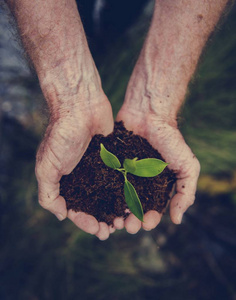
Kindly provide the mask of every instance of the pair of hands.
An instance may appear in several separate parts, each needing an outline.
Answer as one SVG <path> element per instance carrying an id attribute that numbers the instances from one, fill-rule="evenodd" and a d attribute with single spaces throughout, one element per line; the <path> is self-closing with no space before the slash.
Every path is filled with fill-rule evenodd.
<path id="1" fill-rule="evenodd" d="M 138 232 L 142 226 L 146 230 L 150 230 L 156 227 L 161 219 L 162 215 L 155 211 L 150 211 L 145 214 L 143 224 L 132 213 L 125 221 L 119 217 L 114 220 L 114 226 L 109 226 L 103 222 L 99 222 L 92 216 L 81 212 L 67 211 L 65 201 L 63 197 L 59 195 L 59 183 L 62 176 L 70 173 L 78 163 L 82 157 L 88 146 L 92 137 L 96 134 L 100 134 L 107 135 L 112 132 L 114 123 L 110 103 L 102 92 L 98 100 L 96 96 L 96 102 L 88 101 L 81 108 L 69 107 L 58 115 L 61 117 L 52 116 L 44 138 L 38 150 L 36 164 L 36 176 L 38 181 L 39 203 L 46 209 L 56 215 L 59 220 L 64 220 L 67 216 L 74 224 L 87 233 L 94 234 L 101 240 L 107 239 L 111 233 L 118 229 L 126 228 L 127 232 L 134 234 Z M 173 223 L 180 224 L 183 214 L 194 201 L 197 181 L 200 168 L 198 161 L 186 144 L 181 134 L 171 120 L 161 120 L 154 114 L 150 112 L 142 112 L 137 110 L 136 107 L 129 107 L 124 103 L 117 117 L 118 121 L 123 120 L 126 128 L 133 131 L 145 138 L 157 149 L 164 159 L 170 163 L 168 167 L 177 173 L 176 193 L 170 203 L 170 215 Z"/>
<path id="2" fill-rule="evenodd" d="M 37 156 L 36 169 L 39 191 L 39 200 L 41 205 L 53 213 L 61 220 L 68 217 L 81 229 L 92 234 L 96 234 L 100 239 L 106 239 L 114 229 L 120 229 L 124 226 L 129 233 L 135 233 L 142 227 L 148 231 L 157 226 L 162 216 L 152 210 L 145 215 L 143 224 L 131 214 L 125 221 L 118 219 L 114 220 L 114 227 L 110 228 L 104 223 L 98 223 L 96 219 L 83 213 L 67 212 L 65 200 L 59 195 L 59 184 L 61 176 L 70 173 L 80 160 L 93 136 L 98 133 L 106 135 L 112 132 L 114 123 L 110 105 L 102 90 L 100 78 L 88 47 L 82 23 L 77 8 L 75 0 L 47 0 L 42 7 L 41 2 L 24 0 L 19 1 L 7 0 L 8 5 L 17 22 L 23 43 L 37 73 L 42 90 L 51 110 L 51 119 L 43 141 L 40 146 Z M 176 193 L 170 202 L 170 215 L 173 222 L 177 224 L 181 222 L 182 215 L 194 201 L 197 181 L 200 167 L 198 162 L 178 130 L 175 118 L 186 92 L 187 86 L 196 67 L 198 59 L 207 39 L 217 22 L 228 0 L 211 1 L 215 4 L 209 5 L 208 1 L 188 1 L 188 6 L 184 1 L 176 0 L 173 6 L 171 1 L 156 0 L 151 25 L 130 80 L 125 101 L 117 117 L 118 121 L 123 120 L 126 128 L 147 139 L 169 164 L 168 167 L 177 173 Z"/>

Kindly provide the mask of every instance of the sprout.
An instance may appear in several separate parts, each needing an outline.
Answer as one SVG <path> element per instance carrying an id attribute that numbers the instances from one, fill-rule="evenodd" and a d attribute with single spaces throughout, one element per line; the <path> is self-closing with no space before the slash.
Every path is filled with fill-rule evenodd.
<path id="1" fill-rule="evenodd" d="M 133 185 L 128 181 L 127 177 L 127 173 L 133 174 L 133 175 L 141 177 L 154 177 L 160 174 L 165 168 L 168 164 L 159 159 L 151 158 L 142 159 L 140 160 L 136 157 L 133 159 L 125 159 L 123 163 L 123 169 L 119 160 L 114 154 L 113 154 L 106 149 L 103 144 L 99 144 L 101 148 L 100 153 L 101 158 L 105 165 L 109 167 L 122 173 L 124 177 L 124 190 L 125 200 L 130 210 L 139 220 L 143 222 L 143 208 L 137 193 Z"/>

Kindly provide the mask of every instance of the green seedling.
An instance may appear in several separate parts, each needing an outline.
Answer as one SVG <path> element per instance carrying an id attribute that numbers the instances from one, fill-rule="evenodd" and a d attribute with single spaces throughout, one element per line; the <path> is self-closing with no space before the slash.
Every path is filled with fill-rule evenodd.
<path id="1" fill-rule="evenodd" d="M 125 159 L 123 163 L 123 167 L 121 167 L 121 163 L 117 157 L 106 149 L 103 144 L 100 144 L 101 149 L 100 150 L 100 154 L 101 158 L 105 165 L 113 169 L 122 173 L 124 177 L 124 190 L 125 200 L 130 210 L 139 220 L 143 222 L 143 210 L 141 202 L 137 193 L 133 185 L 128 181 L 127 177 L 127 173 L 133 174 L 133 175 L 141 177 L 154 177 L 160 174 L 165 168 L 168 164 L 159 159 L 151 158 L 140 159 L 139 161 L 137 157 L 130 159 Z"/>

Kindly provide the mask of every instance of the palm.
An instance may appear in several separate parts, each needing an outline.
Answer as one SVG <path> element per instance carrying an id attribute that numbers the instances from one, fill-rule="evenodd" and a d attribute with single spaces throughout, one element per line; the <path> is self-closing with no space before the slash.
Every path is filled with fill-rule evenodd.
<path id="1" fill-rule="evenodd" d="M 171 200 L 170 209 L 170 214 L 173 222 L 177 224 L 180 223 L 180 219 L 183 212 L 194 202 L 197 180 L 199 173 L 199 164 L 196 158 L 193 154 L 191 150 L 186 144 L 179 130 L 173 125 L 171 125 L 165 121 L 161 120 L 156 116 L 150 113 L 145 115 L 143 113 L 134 111 L 130 112 L 124 108 L 119 112 L 117 119 L 119 120 L 123 120 L 127 129 L 134 131 L 134 133 L 138 134 L 147 139 L 154 148 L 157 149 L 162 156 L 169 164 L 169 168 L 175 171 L 177 175 L 176 194 Z M 154 220 L 150 220 L 151 224 L 155 224 Z"/>

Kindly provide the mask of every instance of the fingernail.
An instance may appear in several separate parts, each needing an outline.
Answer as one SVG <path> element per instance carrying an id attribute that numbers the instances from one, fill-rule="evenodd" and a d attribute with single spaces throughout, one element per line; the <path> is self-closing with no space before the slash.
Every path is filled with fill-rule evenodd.
<path id="1" fill-rule="evenodd" d="M 65 219 L 64 218 L 62 214 L 58 213 L 57 215 L 56 213 L 56 216 L 60 222 L 61 221 Z"/>
<path id="2" fill-rule="evenodd" d="M 181 212 L 180 211 L 177 215 L 176 220 L 176 224 L 181 224 L 183 216 L 183 213 Z"/>

